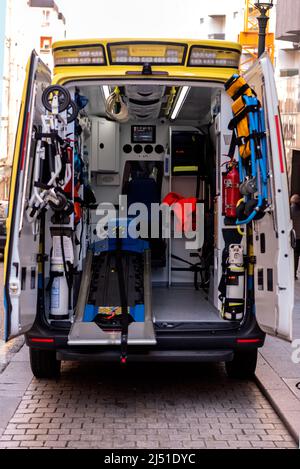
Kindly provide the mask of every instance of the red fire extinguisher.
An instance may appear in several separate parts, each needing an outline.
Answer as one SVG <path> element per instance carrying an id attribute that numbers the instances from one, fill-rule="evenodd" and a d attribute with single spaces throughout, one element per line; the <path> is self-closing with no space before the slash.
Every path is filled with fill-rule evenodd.
<path id="1" fill-rule="evenodd" d="M 229 218 L 236 218 L 237 216 L 236 210 L 238 202 L 241 198 L 239 173 L 237 167 L 237 161 L 233 161 L 229 163 L 227 169 L 229 170 L 223 176 L 223 189 L 224 215 Z"/>

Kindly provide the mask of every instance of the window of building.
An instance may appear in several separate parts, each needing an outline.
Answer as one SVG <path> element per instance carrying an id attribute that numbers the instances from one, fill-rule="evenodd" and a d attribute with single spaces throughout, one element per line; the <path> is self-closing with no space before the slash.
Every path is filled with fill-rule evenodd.
<path id="1" fill-rule="evenodd" d="M 299 69 L 293 68 L 289 68 L 291 69 L 281 69 L 280 72 L 280 77 L 291 77 L 299 75 Z"/>
<path id="2" fill-rule="evenodd" d="M 221 39 L 225 36 L 226 26 L 226 16 L 224 15 L 210 15 L 211 20 L 210 23 L 210 31 L 209 38 L 212 39 Z"/>
<path id="3" fill-rule="evenodd" d="M 200 18 L 200 24 L 204 24 L 204 18 Z"/>
<path id="4" fill-rule="evenodd" d="M 233 18 L 236 19 L 238 16 L 238 11 L 235 11 L 233 14 Z"/>
<path id="5" fill-rule="evenodd" d="M 52 37 L 41 37 L 40 40 L 40 51 L 46 53 L 44 52 L 48 53 L 51 50 L 52 46 Z"/>
<path id="6" fill-rule="evenodd" d="M 48 10 L 43 10 L 43 15 L 42 26 L 44 26 L 45 27 L 50 25 L 50 11 Z"/>

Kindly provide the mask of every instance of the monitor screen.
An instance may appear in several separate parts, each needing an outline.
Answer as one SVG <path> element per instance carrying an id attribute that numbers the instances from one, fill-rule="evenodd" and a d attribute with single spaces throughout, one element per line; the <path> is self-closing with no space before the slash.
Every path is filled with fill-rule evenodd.
<path id="1" fill-rule="evenodd" d="M 154 126 L 143 126 L 139 125 L 137 126 L 132 126 L 132 143 L 137 144 L 155 144 L 156 142 L 156 127 Z"/>

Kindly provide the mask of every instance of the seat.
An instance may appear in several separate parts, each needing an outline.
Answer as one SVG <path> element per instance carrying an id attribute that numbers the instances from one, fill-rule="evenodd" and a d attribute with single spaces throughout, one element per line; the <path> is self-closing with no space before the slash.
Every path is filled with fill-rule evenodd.
<path id="1" fill-rule="evenodd" d="M 126 189 L 126 194 L 128 198 L 128 209 L 132 204 L 141 203 L 147 207 L 148 213 L 148 228 L 149 226 L 148 236 L 146 239 L 149 243 L 151 251 L 152 261 L 152 267 L 166 267 L 166 243 L 164 239 L 160 238 L 151 238 L 151 221 L 152 217 L 151 204 L 160 204 L 160 191 L 157 183 L 153 177 L 137 177 L 128 182 Z M 160 221 L 160 225 L 161 227 L 161 219 Z"/>
<path id="2" fill-rule="evenodd" d="M 142 178 L 132 179 L 128 184 L 127 189 L 128 203 L 128 207 L 135 203 L 142 203 L 147 206 L 149 216 L 151 216 L 151 203 L 160 203 L 160 199 L 159 190 L 157 183 L 153 178 L 147 177 L 149 178 Z"/>

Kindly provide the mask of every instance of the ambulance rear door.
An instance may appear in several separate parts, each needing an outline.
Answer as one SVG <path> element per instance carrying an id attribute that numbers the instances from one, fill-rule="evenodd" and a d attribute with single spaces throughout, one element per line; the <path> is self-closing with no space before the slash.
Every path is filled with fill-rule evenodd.
<path id="1" fill-rule="evenodd" d="M 265 110 L 268 142 L 268 158 L 270 179 L 269 188 L 270 193 L 269 198 L 271 209 L 262 220 L 254 222 L 254 254 L 256 259 L 255 270 L 255 310 L 258 323 L 262 330 L 271 335 L 280 337 L 288 341 L 292 340 L 292 317 L 294 302 L 294 275 L 293 230 L 290 211 L 288 179 L 284 145 L 273 66 L 267 53 L 259 59 L 251 69 L 245 73 L 245 77 L 250 86 L 255 90 Z"/>
<path id="2" fill-rule="evenodd" d="M 47 66 L 42 62 L 34 50 L 28 63 L 27 68 L 15 145 L 11 182 L 9 209 L 7 224 L 7 242 L 5 255 L 4 278 L 5 341 L 24 333 L 31 329 L 35 320 L 37 309 L 38 287 L 38 259 L 40 239 L 39 234 L 39 221 L 34 228 L 26 216 L 26 206 L 32 187 L 32 176 L 35 157 L 35 141 L 33 137 L 34 130 L 41 128 L 41 115 L 44 110 L 41 99 L 43 91 L 51 82 L 51 73 Z"/>

